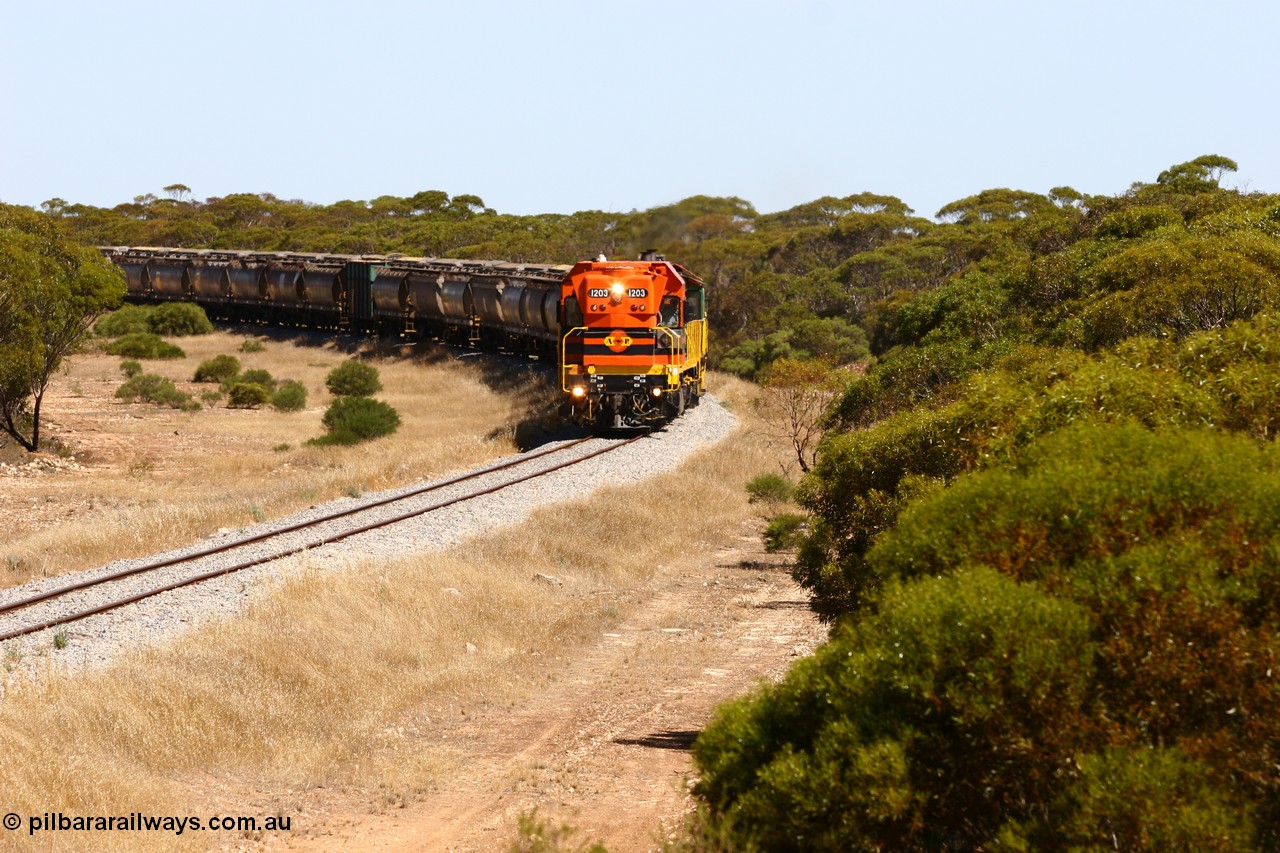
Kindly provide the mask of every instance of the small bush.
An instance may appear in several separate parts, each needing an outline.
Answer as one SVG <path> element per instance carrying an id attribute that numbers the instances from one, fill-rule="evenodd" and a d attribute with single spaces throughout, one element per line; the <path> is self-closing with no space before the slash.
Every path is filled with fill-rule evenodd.
<path id="1" fill-rule="evenodd" d="M 94 327 L 98 335 L 109 337 L 118 337 L 129 334 L 144 334 L 152 332 L 149 320 L 149 312 L 146 307 L 135 305 L 125 305 L 119 309 L 101 318 Z"/>
<path id="2" fill-rule="evenodd" d="M 388 404 L 365 397 L 340 397 L 335 399 L 323 416 L 323 423 L 328 431 L 327 435 L 314 439 L 309 443 L 321 445 L 339 444 L 348 445 L 394 433 L 400 424 L 399 414 Z"/>
<path id="3" fill-rule="evenodd" d="M 65 649 L 69 644 L 69 633 L 65 630 L 60 630 L 54 635 L 53 644 L 56 649 L 61 650 Z"/>
<path id="4" fill-rule="evenodd" d="M 106 347 L 106 353 L 136 359 L 172 359 L 185 357 L 184 350 L 163 340 L 157 335 L 150 333 L 130 333 L 124 335 Z"/>
<path id="5" fill-rule="evenodd" d="M 793 485 L 781 475 L 766 472 L 755 477 L 746 484 L 746 490 L 750 496 L 750 502 L 762 502 L 774 504 L 785 503 L 791 499 L 794 489 Z"/>
<path id="6" fill-rule="evenodd" d="M 251 339 L 247 339 L 239 346 L 239 351 L 246 353 L 252 353 L 261 352 L 266 349 L 264 344 L 256 340 Z"/>
<path id="7" fill-rule="evenodd" d="M 101 319 L 94 328 L 100 336 L 119 337 L 131 334 L 152 334 L 166 336 L 186 336 L 207 334 L 213 332 L 213 327 L 203 309 L 196 304 L 175 302 L 152 306 L 127 305 Z"/>
<path id="8" fill-rule="evenodd" d="M 368 397 L 382 389 L 377 369 L 369 365 L 354 361 L 347 361 L 330 371 L 326 379 L 326 386 L 334 396 Z"/>
<path id="9" fill-rule="evenodd" d="M 171 379 L 153 374 L 141 373 L 130 378 L 117 389 L 114 397 L 132 402 L 146 402 L 192 411 L 199 409 L 201 405 L 194 401 L 190 395 L 177 389 Z"/>
<path id="10" fill-rule="evenodd" d="M 219 355 L 201 362 L 197 368 L 194 377 L 195 382 L 228 382 L 236 377 L 240 370 L 240 361 L 233 356 L 227 355 Z"/>
<path id="11" fill-rule="evenodd" d="M 224 396 L 220 390 L 207 390 L 201 393 L 201 399 L 206 402 L 211 403 L 215 402 L 221 399 Z"/>
<path id="12" fill-rule="evenodd" d="M 276 379 L 271 376 L 270 372 L 264 369 L 253 369 L 245 371 L 239 378 L 239 381 L 246 383 L 258 384 L 272 392 L 278 384 Z"/>
<path id="13" fill-rule="evenodd" d="M 274 452 L 280 453 L 289 451 L 292 446 L 288 443 L 282 443 L 276 445 L 272 448 Z"/>
<path id="14" fill-rule="evenodd" d="M 806 516 L 794 513 L 781 513 L 770 521 L 764 532 L 763 536 L 767 550 L 771 553 L 791 549 L 797 546 L 801 543 L 807 522 Z"/>
<path id="15" fill-rule="evenodd" d="M 213 327 L 204 310 L 198 305 L 190 303 L 174 303 L 162 304 L 153 308 L 148 319 L 151 331 L 156 334 L 166 336 L 192 336 L 212 333 Z"/>
<path id="16" fill-rule="evenodd" d="M 121 361 L 120 369 L 126 378 L 132 378 L 142 372 L 142 366 L 139 361 L 127 359 Z"/>
<path id="17" fill-rule="evenodd" d="M 300 411 L 306 407 L 307 393 L 305 388 L 300 382 L 289 380 L 282 384 L 271 396 L 271 406 L 278 411 L 285 412 L 293 412 Z"/>
<path id="18" fill-rule="evenodd" d="M 257 408 L 267 403 L 271 396 L 269 391 L 261 385 L 256 383 L 237 382 L 230 387 L 228 394 L 228 408 Z"/>
<path id="19" fill-rule="evenodd" d="M 556 821 L 540 818 L 536 805 L 530 812 L 521 811 L 518 817 L 518 839 L 508 848 L 515 853 L 607 853 L 607 848 L 601 843 L 578 840 L 579 829 L 562 821 Z"/>

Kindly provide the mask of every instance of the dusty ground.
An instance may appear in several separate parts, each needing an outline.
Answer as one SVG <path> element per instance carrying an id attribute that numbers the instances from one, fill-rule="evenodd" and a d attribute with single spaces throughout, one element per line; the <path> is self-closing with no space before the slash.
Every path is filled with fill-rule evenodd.
<path id="1" fill-rule="evenodd" d="M 658 567 L 644 586 L 616 602 L 619 624 L 590 643 L 547 656 L 536 671 L 536 683 L 506 707 L 421 706 L 389 727 L 368 761 L 371 767 L 404 767 L 404 782 L 388 784 L 386 772 L 343 775 L 384 781 L 300 790 L 267 790 L 255 780 L 224 775 L 172 780 L 193 813 L 291 816 L 291 834 L 215 839 L 230 850 L 483 851 L 508 849 L 517 836 L 518 818 L 534 809 L 547 824 L 576 826 L 575 841 L 600 840 L 613 852 L 657 849 L 692 809 L 690 746 L 719 703 L 744 693 L 762 679 L 775 679 L 825 637 L 781 560 L 761 552 L 758 522 L 744 525 L 728 548 L 692 542 L 680 561 Z M 262 506 L 271 515 L 344 488 L 346 473 L 327 475 L 296 446 L 319 431 L 323 373 L 347 356 L 340 352 L 312 349 L 242 358 L 247 367 L 272 366 L 289 356 L 288 374 L 303 379 L 312 395 L 307 412 L 289 416 L 231 410 L 219 403 L 194 414 L 117 402 L 111 395 L 121 382 L 118 357 L 79 356 L 55 379 L 46 401 L 46 432 L 64 446 L 32 458 L 0 449 L 0 495 L 0 561 L 14 552 L 29 560 L 32 544 L 87 516 L 137 513 L 156 501 L 180 504 L 202 490 L 232 488 L 217 459 L 240 458 L 241 491 L 258 489 L 257 482 L 276 482 L 282 496 Z M 200 357 L 232 351 L 242 337 L 221 335 L 182 341 L 190 356 L 183 364 L 147 364 L 198 395 L 203 388 L 184 381 Z M 462 466 L 501 450 L 500 446 L 441 450 Z M 192 458 L 208 461 L 207 485 L 190 485 Z M 89 560 L 93 554 L 58 558 L 49 565 L 55 572 Z M 317 468 L 299 487 L 286 479 L 310 461 Z M 19 581 L 19 574 L 0 562 L 0 585 Z M 498 423 L 515 406 L 493 403 L 491 417 Z M 281 454 L 274 449 L 287 440 L 296 449 Z"/>
<path id="2" fill-rule="evenodd" d="M 191 381 L 198 363 L 214 355 L 234 354 L 246 369 L 265 368 L 278 379 L 293 378 L 309 391 L 306 410 L 292 413 L 227 408 L 225 397 L 205 401 L 195 413 L 114 398 L 123 380 L 119 357 L 93 352 L 73 356 L 51 380 L 43 405 L 41 453 L 30 455 L 0 434 L 0 587 L 94 566 L 114 558 L 144 554 L 171 545 L 174 538 L 198 539 L 223 526 L 237 527 L 341 495 L 387 487 L 479 463 L 514 449 L 509 432 L 525 402 L 519 394 L 484 387 L 485 370 L 447 357 L 431 365 L 414 356 L 376 360 L 385 388 L 378 396 L 398 408 L 403 429 L 382 443 L 383 453 L 376 459 L 360 450 L 307 448 L 306 440 L 323 434 L 322 415 L 331 398 L 323 383 L 328 371 L 352 356 L 352 342 L 264 333 L 249 329 L 176 339 L 188 355 L 180 360 L 143 362 L 145 371 L 168 377 L 198 401 L 218 386 Z M 262 352 L 243 353 L 238 347 L 251 338 L 265 344 Z"/>
<path id="3" fill-rule="evenodd" d="M 781 561 L 760 551 L 757 529 L 745 527 L 739 548 L 710 555 L 692 551 L 680 563 L 659 568 L 644 599 L 631 603 L 624 623 L 569 659 L 547 661 L 544 685 L 511 708 L 475 710 L 453 707 L 423 708 L 388 731 L 383 756 L 370 756 L 370 762 L 399 761 L 438 768 L 432 789 L 408 794 L 356 787 L 268 794 L 221 784 L 192 795 L 240 813 L 293 814 L 293 834 L 232 843 L 230 849 L 277 851 L 486 851 L 507 849 L 516 837 L 519 816 L 537 807 L 539 819 L 576 828 L 575 842 L 602 841 L 612 852 L 656 850 L 692 809 L 690 746 L 718 703 L 744 693 L 762 679 L 778 679 L 795 658 L 808 653 L 825 635 Z"/>

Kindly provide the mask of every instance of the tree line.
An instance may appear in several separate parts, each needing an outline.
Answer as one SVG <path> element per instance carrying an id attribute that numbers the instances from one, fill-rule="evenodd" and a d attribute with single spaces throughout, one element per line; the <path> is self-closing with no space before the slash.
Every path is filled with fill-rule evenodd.
<path id="1" fill-rule="evenodd" d="M 939 215 L 957 228 L 942 250 L 935 243 L 943 229 L 873 252 L 919 263 L 911 285 L 885 295 L 862 318 L 876 363 L 832 402 L 813 470 L 799 485 L 799 501 L 811 518 L 793 570 L 833 629 L 830 641 L 777 684 L 723 708 L 696 745 L 708 836 L 727 839 L 730 849 L 899 850 L 1273 850 L 1280 846 L 1280 545 L 1275 497 L 1280 423 L 1280 196 L 1222 189 L 1219 178 L 1236 164 L 1213 155 L 1179 164 L 1115 197 L 1085 198 L 1062 187 L 1045 196 L 995 189 L 946 206 Z M 946 274 L 920 288 L 931 262 Z"/>

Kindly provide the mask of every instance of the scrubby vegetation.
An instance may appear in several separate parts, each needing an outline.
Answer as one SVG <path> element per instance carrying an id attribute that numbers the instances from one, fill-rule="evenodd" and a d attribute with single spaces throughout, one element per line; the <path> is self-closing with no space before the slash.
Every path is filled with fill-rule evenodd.
<path id="1" fill-rule="evenodd" d="M 964 262 L 931 281 L 912 273 L 873 307 L 867 329 L 878 363 L 838 398 L 799 500 L 812 518 L 795 570 L 820 613 L 836 624 L 831 642 L 777 685 L 722 710 L 695 747 L 709 826 L 737 847 L 766 849 L 1263 850 L 1280 845 L 1280 732 L 1272 730 L 1280 712 L 1280 544 L 1274 540 L 1280 371 L 1273 343 L 1280 328 L 1280 199 L 1219 190 L 1217 178 L 1231 161 L 1209 156 L 1173 169 L 1117 198 L 1085 198 L 1062 187 L 1047 196 L 994 190 L 944 207 L 952 247 L 966 246 Z"/>
<path id="2" fill-rule="evenodd" d="M 146 332 L 137 332 L 123 335 L 105 347 L 107 353 L 133 359 L 160 360 L 182 358 L 186 355 L 181 348 L 164 340 L 154 333 Z"/>
<path id="3" fill-rule="evenodd" d="M 272 408 L 282 412 L 295 412 L 303 410 L 306 406 L 307 394 L 305 387 L 299 382 L 292 380 L 287 380 L 279 385 L 272 393 L 270 401 Z"/>
<path id="4" fill-rule="evenodd" d="M 228 388 L 228 408 L 258 408 L 268 403 L 271 398 L 271 392 L 262 385 L 254 382 L 236 381 Z"/>
<path id="5" fill-rule="evenodd" d="M 195 411 L 201 409 L 201 404 L 193 400 L 191 395 L 178 389 L 171 379 L 154 374 L 138 373 L 130 376 L 128 380 L 119 387 L 115 393 L 116 398 L 132 402 L 147 402 L 188 411 Z"/>
<path id="6" fill-rule="evenodd" d="M 794 493 L 794 485 L 784 477 L 779 474 L 771 473 L 763 473 L 752 478 L 745 486 L 752 502 L 762 502 L 770 504 L 776 504 L 785 503 L 791 499 Z"/>
<path id="7" fill-rule="evenodd" d="M 327 434 L 309 442 L 320 445 L 348 445 L 392 434 L 400 426 L 400 417 L 393 407 L 383 402 L 366 397 L 349 396 L 336 398 L 322 417 Z"/>
<path id="8" fill-rule="evenodd" d="M 233 379 L 239 374 L 241 365 L 238 359 L 229 355 L 221 354 L 205 360 L 198 365 L 194 375 L 194 382 L 207 382 L 226 383 Z"/>
<path id="9" fill-rule="evenodd" d="M 278 383 L 268 370 L 259 368 L 257 369 L 249 369 L 240 374 L 238 378 L 240 382 L 256 384 L 261 386 L 269 391 L 274 391 Z"/>
<path id="10" fill-rule="evenodd" d="M 98 335 L 109 337 L 118 337 L 128 334 L 144 334 L 152 331 L 149 321 L 150 312 L 148 307 L 136 305 L 127 304 L 101 318 L 96 324 L 94 328 Z"/>
<path id="11" fill-rule="evenodd" d="M 94 328 L 99 335 L 110 337 L 148 333 L 170 337 L 210 334 L 214 329 L 202 307 L 192 303 L 172 302 L 159 305 L 126 305 L 99 320 Z"/>
<path id="12" fill-rule="evenodd" d="M 326 386 L 332 395 L 339 396 L 369 397 L 383 389 L 376 367 L 356 361 L 347 361 L 330 371 L 326 379 Z"/>

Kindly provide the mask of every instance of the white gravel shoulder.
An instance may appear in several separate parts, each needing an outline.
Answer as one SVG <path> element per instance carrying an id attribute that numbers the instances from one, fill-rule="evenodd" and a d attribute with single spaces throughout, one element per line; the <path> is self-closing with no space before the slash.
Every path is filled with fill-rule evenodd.
<path id="1" fill-rule="evenodd" d="M 639 481 L 674 469 L 697 450 L 725 439 L 735 428 L 738 420 L 712 395 L 675 422 L 635 443 L 556 472 L 490 494 L 255 567 L 167 592 L 123 608 L 4 642 L 3 657 L 11 680 L 48 671 L 103 666 L 127 650 L 170 641 L 200 622 L 240 615 L 249 600 L 276 587 L 283 579 L 302 570 L 342 570 L 361 563 L 443 549 L 502 526 L 517 524 L 542 507 L 583 497 L 601 486 Z M 0 617 L 0 632 L 164 585 L 183 578 L 308 543 L 323 533 L 327 524 L 288 534 L 288 542 L 270 541 L 201 559 L 195 568 L 189 565 L 109 584 L 104 591 L 85 592 L 71 605 L 38 605 Z M 47 579 L 0 592 L 0 603 L 19 600 L 47 590 L 165 558 L 200 551 L 222 538 L 272 530 L 422 487 L 426 481 L 401 488 L 334 501 L 282 518 L 146 558 L 118 561 L 83 572 Z M 475 489 L 479 483 L 471 481 L 416 497 L 410 505 L 424 507 Z M 372 511 L 386 518 L 406 511 L 404 504 Z M 66 632 L 65 648 L 55 649 L 55 634 Z M 583 445 L 583 453 L 600 445 L 594 441 Z M 512 474 L 493 474 L 495 483 Z M 558 459 L 554 454 L 544 464 L 548 468 Z"/>

